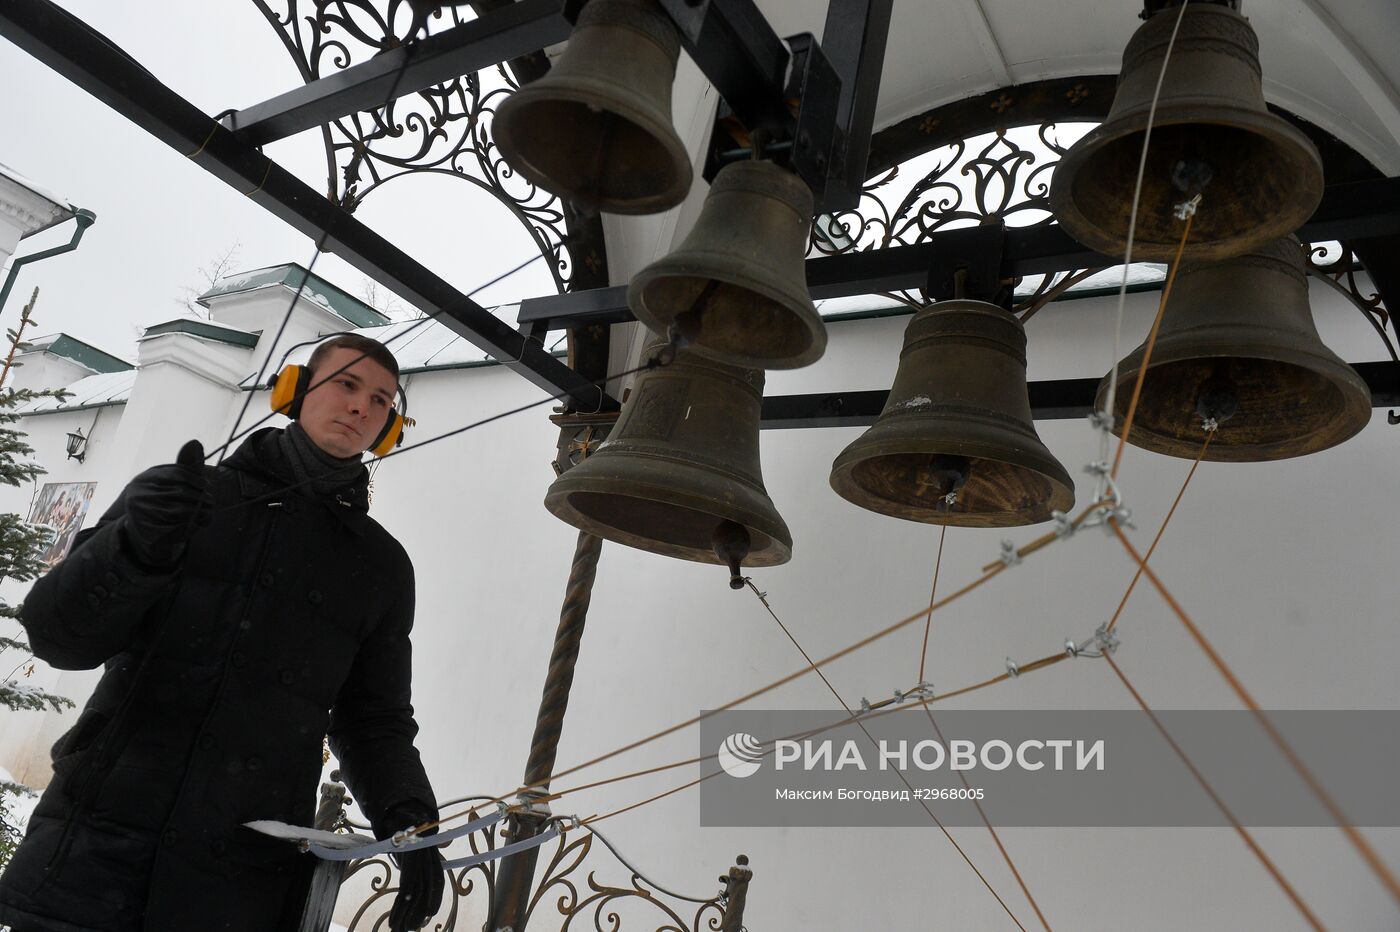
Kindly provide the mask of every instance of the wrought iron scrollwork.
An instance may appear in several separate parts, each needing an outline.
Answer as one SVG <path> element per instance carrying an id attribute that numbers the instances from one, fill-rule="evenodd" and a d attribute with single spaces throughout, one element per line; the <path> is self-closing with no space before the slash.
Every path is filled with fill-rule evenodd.
<path id="1" fill-rule="evenodd" d="M 1050 175 L 1069 145 L 1060 139 L 1061 125 L 1049 122 L 1033 126 L 1015 127 L 997 126 L 985 134 L 952 141 L 879 171 L 864 187 L 857 207 L 820 219 L 814 227 L 810 249 L 816 254 L 833 254 L 918 244 L 942 230 L 981 224 L 995 220 L 1017 226 L 1053 223 L 1048 200 Z M 1016 309 L 1028 315 L 1091 272 L 1086 269 L 1058 275 L 1042 277 L 1030 295 L 1022 295 Z M 886 295 L 916 308 L 926 303 L 921 296 L 903 293 Z M 1069 133 L 1085 132 L 1093 123 L 1068 124 Z M 933 127 L 942 121 L 931 117 Z"/>
<path id="2" fill-rule="evenodd" d="M 1308 247 L 1308 270 L 1315 278 L 1331 287 L 1349 301 L 1366 319 L 1382 340 L 1392 360 L 1400 361 L 1400 357 L 1386 330 L 1390 317 L 1378 291 L 1363 288 L 1357 281 L 1356 273 L 1363 270 L 1360 262 L 1346 243 L 1317 243 Z"/>
<path id="3" fill-rule="evenodd" d="M 490 194 L 522 224 L 541 252 L 551 258 L 550 271 L 558 290 L 606 283 L 606 267 L 597 219 L 569 216 L 560 200 L 517 175 L 504 160 L 490 133 L 496 107 L 518 88 L 512 72 L 504 65 L 457 78 L 387 102 L 384 106 L 334 120 L 321 128 L 327 163 L 327 197 L 352 212 L 372 193 L 404 176 L 434 174 L 463 180 Z M 313 81 L 409 43 L 425 22 L 405 0 L 251 0 L 279 36 L 304 81 Z M 431 14 L 427 21 L 433 29 L 458 26 L 471 17 L 462 7 L 450 5 Z M 587 240 L 585 248 L 566 246 L 571 226 L 598 227 L 575 239 Z"/>
<path id="4" fill-rule="evenodd" d="M 605 837 L 590 829 L 561 834 L 552 844 L 552 852 L 531 897 L 526 917 L 540 927 L 566 932 L 591 928 L 596 932 L 623 932 L 624 927 L 662 932 L 718 932 L 726 905 L 723 893 L 705 899 L 673 892 L 650 880 L 627 861 Z M 494 893 L 498 859 L 454 870 L 448 874 L 443 905 L 428 927 L 441 932 L 464 932 L 470 917 L 487 915 Z M 358 886 L 368 878 L 369 895 L 358 905 L 347 927 L 350 932 L 379 932 L 384 926 L 398 888 L 396 868 L 386 856 L 351 862 L 343 881 L 359 877 Z M 455 851 L 449 858 L 497 849 L 497 825 L 458 841 L 467 845 L 467 851 Z M 622 866 L 628 874 L 620 884 L 601 881 L 604 863 L 611 867 Z M 595 849 L 594 841 L 602 841 L 601 850 Z"/>
<path id="5" fill-rule="evenodd" d="M 865 184 L 858 207 L 835 214 L 815 227 L 811 245 L 818 253 L 831 254 L 921 243 L 942 229 L 1000 220 L 1014 226 L 1052 222 L 1048 201 L 1050 172 L 1068 147 L 1057 139 L 1057 124 L 1047 123 L 1036 126 L 1033 136 L 1001 128 L 986 136 L 959 140 L 883 170 Z M 912 184 L 903 180 L 914 174 Z"/>

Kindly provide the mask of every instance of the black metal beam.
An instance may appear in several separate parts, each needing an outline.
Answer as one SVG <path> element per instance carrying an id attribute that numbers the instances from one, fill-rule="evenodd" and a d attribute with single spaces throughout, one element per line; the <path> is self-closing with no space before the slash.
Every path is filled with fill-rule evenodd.
<path id="1" fill-rule="evenodd" d="M 562 393 L 570 404 L 582 410 L 616 407 L 616 402 L 532 341 L 528 341 L 473 300 L 176 94 L 110 41 L 49 0 L 8 0 L 0 6 L 0 34 L 238 191 L 244 193 L 280 219 L 418 307 L 437 314 L 444 325 L 553 395 Z"/>
<path id="2" fill-rule="evenodd" d="M 935 233 L 929 242 L 916 245 L 877 249 L 807 259 L 806 272 L 809 290 L 814 300 L 924 287 L 944 237 L 952 239 L 960 230 Z M 1400 235 L 1400 177 L 1329 186 L 1316 213 L 1297 233 L 1305 243 Z M 1007 228 L 1000 271 L 1005 278 L 1119 264 L 1119 259 L 1103 255 L 1079 244 L 1055 224 Z M 551 331 L 596 322 L 614 323 L 634 319 L 626 304 L 626 287 L 613 287 L 528 299 L 521 304 L 520 321 L 547 321 Z"/>
<path id="3" fill-rule="evenodd" d="M 888 395 L 888 389 L 765 397 L 762 403 L 761 427 L 765 429 L 788 429 L 844 427 L 866 427 L 873 424 L 883 408 Z M 1100 378 L 1084 378 L 1033 382 L 1029 383 L 1028 390 L 1033 417 L 1037 420 L 1054 420 L 1087 417 L 1092 409 Z M 1351 364 L 1371 390 L 1373 408 L 1400 406 L 1400 363 L 1387 361 Z"/>
<path id="4" fill-rule="evenodd" d="M 397 98 L 567 40 L 573 26 L 563 14 L 564 0 L 521 0 L 443 32 L 382 53 L 364 63 L 356 65 L 225 117 L 223 123 L 249 145 L 260 146 L 357 112 L 384 106 L 391 93 Z"/>
<path id="5" fill-rule="evenodd" d="M 788 125 L 792 119 L 783 97 L 790 52 L 751 0 L 659 0 L 662 7 L 677 25 L 682 46 L 741 121 L 751 130 Z"/>
<path id="6" fill-rule="evenodd" d="M 833 209 L 849 209 L 857 205 L 866 178 L 875 111 L 884 60 L 893 0 L 828 0 L 827 15 L 821 41 L 826 57 L 842 80 L 836 120 L 844 136 L 844 159 L 839 176 L 828 186 L 827 205 Z"/>

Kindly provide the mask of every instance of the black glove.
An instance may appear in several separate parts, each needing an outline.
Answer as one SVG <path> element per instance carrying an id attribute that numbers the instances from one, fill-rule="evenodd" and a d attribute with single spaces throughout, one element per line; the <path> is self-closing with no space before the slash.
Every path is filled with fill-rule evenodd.
<path id="1" fill-rule="evenodd" d="M 444 893 L 445 879 L 444 859 L 439 848 L 420 848 L 395 854 L 394 858 L 400 868 L 400 886 L 389 916 L 389 932 L 405 932 L 422 928 L 440 908 Z M 391 809 L 381 821 L 386 825 L 407 829 L 435 819 L 436 815 L 417 804 L 409 803 Z M 420 834 L 425 835 L 436 834 L 438 828 L 434 827 Z"/>
<path id="2" fill-rule="evenodd" d="M 160 570 L 172 568 L 182 555 L 186 542 L 196 527 L 208 524 L 212 513 L 213 497 L 203 465 L 204 456 L 202 446 L 197 440 L 191 440 L 181 448 L 176 463 L 152 467 L 139 474 L 128 485 L 126 492 L 126 516 L 123 541 L 134 558 L 146 568 Z"/>

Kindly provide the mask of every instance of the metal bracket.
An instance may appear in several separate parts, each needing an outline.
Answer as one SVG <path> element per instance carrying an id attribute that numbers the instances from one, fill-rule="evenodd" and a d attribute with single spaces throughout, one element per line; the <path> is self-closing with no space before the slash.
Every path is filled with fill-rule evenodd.
<path id="1" fill-rule="evenodd" d="M 1066 654 L 1071 657 L 1102 657 L 1114 653 L 1120 645 L 1119 640 L 1114 632 L 1110 631 L 1106 623 L 1099 626 L 1092 637 L 1078 644 L 1072 639 L 1066 639 L 1065 644 Z"/>
<path id="2" fill-rule="evenodd" d="M 999 221 L 976 227 L 946 231 L 937 240 L 938 247 L 932 256 L 925 288 L 926 297 L 932 301 L 966 298 L 987 301 L 1004 307 L 1009 306 L 1012 288 L 1003 281 L 1002 266 L 1006 242 L 1005 225 Z"/>

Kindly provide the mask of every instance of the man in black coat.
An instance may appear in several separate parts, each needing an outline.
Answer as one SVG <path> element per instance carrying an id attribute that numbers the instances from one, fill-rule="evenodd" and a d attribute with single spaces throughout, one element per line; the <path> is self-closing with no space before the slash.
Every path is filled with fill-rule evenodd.
<path id="1" fill-rule="evenodd" d="M 326 734 L 350 789 L 380 837 L 438 818 L 435 799 L 413 742 L 417 729 L 410 700 L 413 567 L 401 545 L 367 514 L 367 472 L 360 460 L 392 413 L 398 364 L 379 342 L 348 334 L 321 344 L 310 360 L 312 390 L 302 395 L 290 428 L 257 430 L 220 467 L 205 466 L 198 442 L 188 443 L 175 464 L 152 467 L 134 478 L 96 526 L 81 532 L 67 558 L 34 584 L 20 615 L 36 655 L 59 669 L 107 668 L 76 724 L 54 747 L 54 775 L 0 884 L 0 922 L 19 932 L 278 932 L 297 928 L 313 858 L 242 826 L 255 819 L 312 824 Z M 443 890 L 442 858 L 435 848 L 401 854 L 401 888 L 391 914 L 392 930 L 418 928 L 437 910 Z"/>

